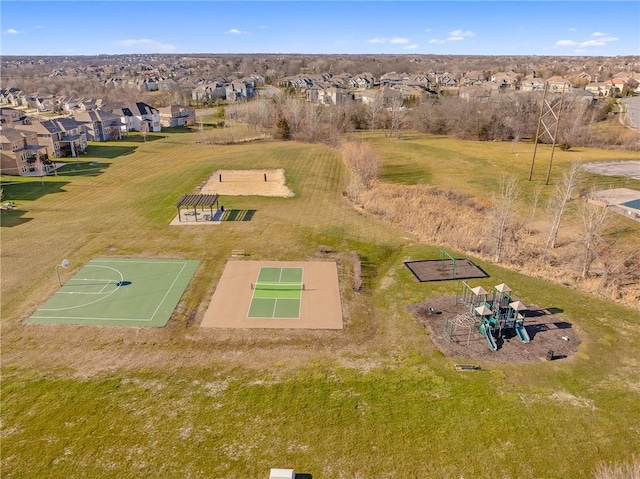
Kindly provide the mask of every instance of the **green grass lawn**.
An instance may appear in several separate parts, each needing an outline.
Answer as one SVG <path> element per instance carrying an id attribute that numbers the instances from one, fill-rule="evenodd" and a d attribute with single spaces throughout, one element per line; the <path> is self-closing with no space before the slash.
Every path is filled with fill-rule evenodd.
<path id="1" fill-rule="evenodd" d="M 285 467 L 312 474 L 314 479 L 343 477 L 496 478 L 587 478 L 600 461 L 627 461 L 640 445 L 640 312 L 471 258 L 492 277 L 476 283 L 492 288 L 497 278 L 509 284 L 527 304 L 563 309 L 562 316 L 578 330 L 583 341 L 576 356 L 560 361 L 523 363 L 486 362 L 475 372 L 455 372 L 453 365 L 465 359 L 446 357 L 434 348 L 425 330 L 407 313 L 407 306 L 426 298 L 455 292 L 455 282 L 418 283 L 402 263 L 406 258 L 439 258 L 439 246 L 417 243 L 411 235 L 359 214 L 342 195 L 348 178 L 337 151 L 325 146 L 273 141 L 225 146 L 198 144 L 198 133 L 163 132 L 161 137 L 145 142 L 137 138 L 112 144 L 128 154 L 113 156 L 106 149 L 91 147 L 81 162 L 99 162 L 99 171 L 88 176 L 62 171 L 56 176 L 3 185 L 3 194 L 17 203 L 18 211 L 2 211 L 2 384 L 2 477 L 201 478 L 267 477 L 270 467 Z M 346 326 L 343 331 L 201 330 L 198 325 L 227 259 L 234 249 L 243 249 L 252 259 L 275 260 L 338 259 Z M 68 257 L 71 274 L 93 257 L 152 257 L 197 260 L 201 263 L 166 328 L 152 329 L 27 324 L 23 323 L 57 288 L 55 266 Z M 382 180 L 411 184 L 425 182 L 486 197 L 514 156 L 511 144 L 463 142 L 414 134 L 399 141 L 368 133 L 362 135 L 382 151 Z M 170 226 L 180 195 L 193 192 L 217 169 L 283 168 L 294 198 L 222 197 L 225 209 L 256 210 L 251 221 L 189 227 Z M 560 168 L 579 154 L 589 161 L 630 158 L 625 152 L 588 150 L 556 154 Z M 338 255 L 357 250 L 362 262 L 364 289 L 358 294 L 349 289 L 351 266 Z M 513 167 L 520 175 L 529 170 L 528 146 L 520 144 L 525 160 Z M 326 245 L 336 253 L 318 253 L 318 245 Z"/>

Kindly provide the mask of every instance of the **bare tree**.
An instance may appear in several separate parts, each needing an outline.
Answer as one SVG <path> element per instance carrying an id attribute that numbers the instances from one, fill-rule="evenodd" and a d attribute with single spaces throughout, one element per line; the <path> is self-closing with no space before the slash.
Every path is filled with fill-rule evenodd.
<path id="1" fill-rule="evenodd" d="M 520 192 L 517 176 L 503 176 L 500 179 L 498 195 L 494 195 L 492 215 L 493 229 L 496 241 L 494 259 L 497 263 L 501 261 L 505 245 L 505 238 L 508 231 L 512 226 L 515 213 L 515 205 Z"/>
<path id="2" fill-rule="evenodd" d="M 582 235 L 581 242 L 584 248 L 583 252 L 582 269 L 581 275 L 584 280 L 588 275 L 592 264 L 597 256 L 597 247 L 604 241 L 601 233 L 606 225 L 608 210 L 603 206 L 583 201 L 578 208 L 578 213 L 582 226 Z"/>
<path id="3" fill-rule="evenodd" d="M 389 136 L 395 136 L 396 138 L 400 138 L 404 124 L 406 113 L 406 111 L 403 105 L 403 99 L 399 96 L 392 98 L 389 107 Z"/>
<path id="4" fill-rule="evenodd" d="M 532 211 L 529 228 L 529 233 L 533 232 L 533 227 L 537 210 L 537 208 L 544 186 L 543 184 L 538 182 L 534 189 L 531 204 L 532 202 Z"/>
<path id="5" fill-rule="evenodd" d="M 141 122 L 140 129 L 141 135 L 144 141 L 146 142 L 146 140 L 149 128 L 148 129 L 148 124 L 146 121 L 142 121 L 144 122 Z"/>
<path id="6" fill-rule="evenodd" d="M 348 142 L 343 145 L 342 149 L 343 159 L 351 174 L 351 180 L 348 192 L 349 196 L 353 199 L 357 198 L 361 189 L 370 187 L 373 180 L 377 177 L 379 168 L 379 157 L 376 151 L 369 144 L 353 142 Z"/>
<path id="7" fill-rule="evenodd" d="M 36 159 L 35 166 L 36 171 L 41 180 L 41 184 L 44 185 L 44 177 L 46 173 L 46 168 L 40 156 L 38 155 Z"/>
<path id="8" fill-rule="evenodd" d="M 549 207 L 552 212 L 553 218 L 542 256 L 546 256 L 549 248 L 554 249 L 558 235 L 562 218 L 571 199 L 574 191 L 578 183 L 582 169 L 580 163 L 576 161 L 572 163 L 569 169 L 563 175 L 562 182 L 557 185 L 553 195 L 550 200 Z"/>
<path id="9" fill-rule="evenodd" d="M 379 113 L 383 110 L 384 100 L 382 90 L 377 90 L 374 94 L 373 98 L 368 104 L 368 118 L 370 125 L 370 129 L 373 131 L 376 127 L 377 122 Z"/>

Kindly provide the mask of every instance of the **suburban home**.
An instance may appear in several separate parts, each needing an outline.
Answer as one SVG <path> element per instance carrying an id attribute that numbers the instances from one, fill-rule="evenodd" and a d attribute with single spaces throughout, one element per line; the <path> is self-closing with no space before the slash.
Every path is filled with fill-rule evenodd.
<path id="1" fill-rule="evenodd" d="M 402 84 L 409 80 L 409 75 L 405 73 L 399 74 L 395 72 L 391 72 L 381 75 L 379 83 L 382 88 L 386 86 L 390 87 Z"/>
<path id="2" fill-rule="evenodd" d="M 12 87 L 5 89 L 0 89 L 0 104 L 6 105 L 11 104 L 12 104 L 11 99 L 15 95 L 20 92 L 20 90 L 16 88 Z"/>
<path id="3" fill-rule="evenodd" d="M 195 125 L 196 119 L 195 109 L 187 107 L 173 105 L 158 109 L 162 127 L 171 128 L 171 127 L 188 126 Z"/>
<path id="4" fill-rule="evenodd" d="M 22 110 L 18 110 L 8 107 L 2 107 L 0 110 L 0 122 L 3 126 L 5 125 L 10 126 L 14 124 L 24 124 L 27 116 Z"/>
<path id="5" fill-rule="evenodd" d="M 161 130 L 159 111 L 155 108 L 143 102 L 137 102 L 133 104 L 112 110 L 112 112 L 120 117 L 121 121 L 125 126 L 127 131 L 137 131 L 160 132 Z"/>
<path id="6" fill-rule="evenodd" d="M 87 145 L 86 135 L 83 126 L 77 122 L 72 118 L 61 118 L 41 121 L 33 121 L 27 125 L 16 125 L 16 129 L 20 131 L 30 131 L 36 133 L 38 144 L 46 148 L 46 152 L 49 157 L 61 157 L 68 156 L 75 157 L 84 152 Z"/>
<path id="7" fill-rule="evenodd" d="M 595 95 L 599 97 L 606 97 L 610 95 L 611 86 L 604 82 L 591 82 L 584 87 L 585 91 L 590 92 Z"/>
<path id="8" fill-rule="evenodd" d="M 528 75 L 526 78 L 521 81 L 520 86 L 520 90 L 524 92 L 541 91 L 545 90 L 545 83 L 544 79 L 536 77 L 532 75 Z"/>
<path id="9" fill-rule="evenodd" d="M 217 99 L 224 99 L 226 96 L 226 89 L 224 83 L 218 81 L 214 81 L 206 84 L 202 84 L 195 87 L 192 91 L 192 99 L 199 103 L 204 102 L 213 101 Z"/>
<path id="10" fill-rule="evenodd" d="M 553 76 L 547 79 L 547 83 L 550 91 L 559 91 L 568 90 L 572 87 L 569 81 L 560 76 Z"/>
<path id="11" fill-rule="evenodd" d="M 352 88 L 367 89 L 371 88 L 375 85 L 375 81 L 374 76 L 370 73 L 366 72 L 361 74 L 354 76 L 348 80 L 348 86 Z"/>
<path id="12" fill-rule="evenodd" d="M 253 98 L 255 94 L 254 90 L 254 86 L 253 82 L 244 80 L 237 80 L 233 81 L 225 87 L 225 97 L 227 101 L 231 102 L 244 101 Z"/>
<path id="13" fill-rule="evenodd" d="M 126 127 L 122 122 L 118 115 L 99 109 L 93 109 L 91 110 L 78 110 L 73 112 L 73 117 L 78 123 L 84 127 L 87 140 L 99 142 L 104 141 L 118 140 L 127 134 Z"/>
<path id="14" fill-rule="evenodd" d="M 515 88 L 518 83 L 518 77 L 516 73 L 509 71 L 507 72 L 497 72 L 491 76 L 491 81 L 498 84 L 502 88 L 511 89 Z"/>
<path id="15" fill-rule="evenodd" d="M 12 128 L 3 127 L 0 131 L 0 173 L 11 175 L 18 175 L 22 176 L 37 173 L 47 173 L 53 169 L 53 165 L 49 160 L 46 154 L 46 148 L 38 143 L 37 133 L 30 131 L 19 130 Z M 38 165 L 38 158 L 40 158 L 40 162 Z"/>
<path id="16" fill-rule="evenodd" d="M 577 88 L 572 88 L 569 92 L 575 99 L 583 101 L 591 105 L 595 104 L 597 101 L 597 95 L 592 92 L 583 89 Z"/>
<path id="17" fill-rule="evenodd" d="M 343 105 L 354 101 L 354 93 L 344 88 L 330 87 L 328 88 L 322 88 L 318 90 L 317 95 L 317 103 L 324 105 Z"/>
<path id="18" fill-rule="evenodd" d="M 458 87 L 458 81 L 453 74 L 449 73 L 445 73 L 437 77 L 437 83 L 441 88 L 448 89 L 453 89 Z"/>
<path id="19" fill-rule="evenodd" d="M 158 91 L 159 89 L 158 82 L 157 78 L 149 77 L 137 82 L 136 86 L 142 91 Z"/>
<path id="20" fill-rule="evenodd" d="M 625 80 L 620 78 L 614 78 L 607 80 L 604 82 L 609 88 L 613 95 L 622 93 L 626 85 L 627 84 Z"/>
<path id="21" fill-rule="evenodd" d="M 373 90 L 368 90 L 362 93 L 361 101 L 365 105 L 373 105 L 378 102 L 381 102 L 384 107 L 388 107 L 395 101 L 402 101 L 402 93 L 396 90 L 392 89 L 388 87 L 382 87 L 384 88 Z"/>
<path id="22" fill-rule="evenodd" d="M 479 86 L 487 81 L 486 75 L 481 71 L 470 71 L 464 76 L 462 81 L 464 86 L 470 87 L 473 86 Z"/>

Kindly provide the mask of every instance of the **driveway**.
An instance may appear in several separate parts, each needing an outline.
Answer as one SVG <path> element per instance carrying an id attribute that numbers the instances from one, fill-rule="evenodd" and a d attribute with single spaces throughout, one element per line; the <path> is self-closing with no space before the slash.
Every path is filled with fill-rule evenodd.
<path id="1" fill-rule="evenodd" d="M 626 109 L 626 124 L 631 127 L 640 129 L 640 95 L 635 97 L 631 97 L 625 98 L 619 101 L 624 104 Z"/>

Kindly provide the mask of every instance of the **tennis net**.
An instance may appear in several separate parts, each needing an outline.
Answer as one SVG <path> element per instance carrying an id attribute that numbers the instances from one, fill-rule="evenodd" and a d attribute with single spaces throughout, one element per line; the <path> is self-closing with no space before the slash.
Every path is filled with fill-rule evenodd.
<path id="1" fill-rule="evenodd" d="M 302 283 L 274 283 L 261 282 L 257 283 L 251 283 L 251 290 L 264 290 L 287 291 L 301 291 L 305 289 L 305 285 Z"/>

